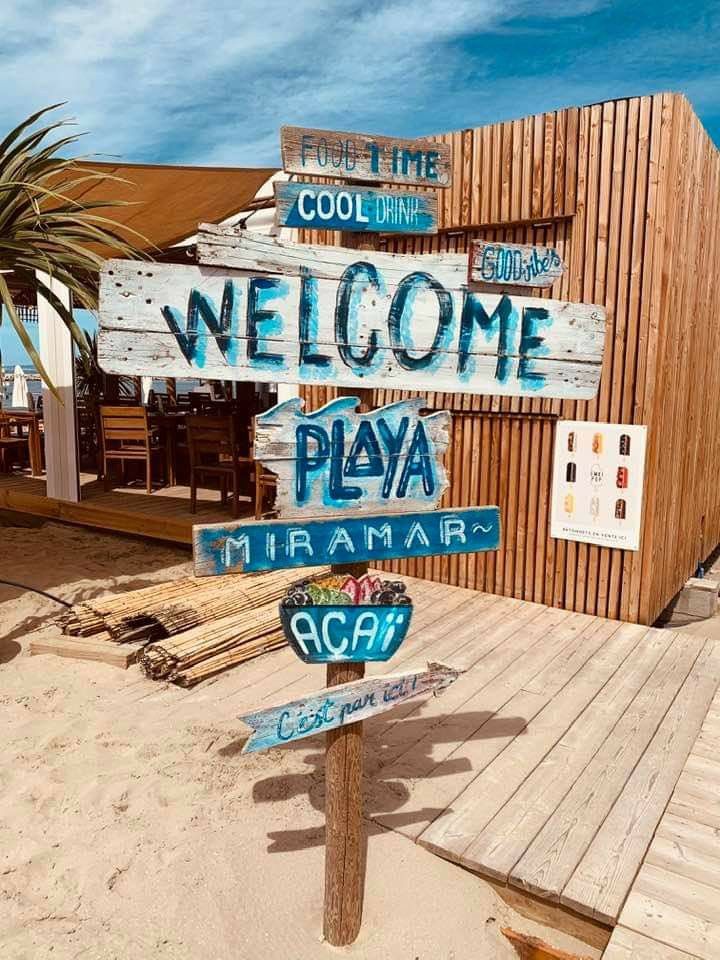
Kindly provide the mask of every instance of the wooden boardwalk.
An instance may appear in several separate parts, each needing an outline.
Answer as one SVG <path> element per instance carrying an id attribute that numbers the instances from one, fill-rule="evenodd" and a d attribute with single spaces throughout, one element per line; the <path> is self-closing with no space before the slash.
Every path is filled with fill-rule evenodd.
<path id="1" fill-rule="evenodd" d="M 720 955 L 720 693 L 714 701 L 688 758 L 620 915 L 619 922 L 605 954 L 606 960 L 654 960 L 659 957 L 669 960 L 716 960 Z"/>
<path id="2" fill-rule="evenodd" d="M 231 519 L 230 507 L 223 508 L 219 502 L 219 494 L 214 491 L 198 491 L 198 513 L 193 516 L 189 510 L 189 487 L 171 487 L 159 488 L 149 495 L 142 489 L 129 487 L 105 491 L 102 482 L 98 482 L 92 474 L 81 474 L 81 503 L 74 504 L 47 497 L 45 480 L 19 474 L 0 474 L 0 508 L 122 533 L 140 534 L 151 538 L 191 545 L 193 523 L 211 523 Z M 247 508 L 249 516 L 252 508 L 248 500 Z"/>
<path id="3" fill-rule="evenodd" d="M 467 670 L 442 696 L 408 701 L 391 712 L 366 722 L 367 817 L 520 894 L 531 893 L 558 916 L 582 915 L 605 930 L 615 925 L 686 763 L 666 818 L 670 824 L 688 820 L 700 835 L 720 825 L 720 811 L 709 807 L 705 790 L 717 793 L 720 774 L 709 753 L 720 741 L 720 714 L 710 713 L 698 745 L 694 745 L 720 680 L 720 651 L 713 642 L 680 633 L 613 621 L 406 577 L 416 605 L 410 636 L 390 664 L 368 664 L 368 676 L 440 661 Z M 245 665 L 189 692 L 137 680 L 136 696 L 186 718 L 195 710 L 215 721 L 231 720 L 256 707 L 285 702 L 321 688 L 325 676 L 319 668 L 302 664 L 288 648 Z M 686 881 L 705 891 L 709 883 L 698 872 Z M 667 865 L 650 863 L 652 883 Z M 118 691 L 118 705 L 127 705 L 128 689 Z M 653 849 L 667 852 L 667 839 Z"/>

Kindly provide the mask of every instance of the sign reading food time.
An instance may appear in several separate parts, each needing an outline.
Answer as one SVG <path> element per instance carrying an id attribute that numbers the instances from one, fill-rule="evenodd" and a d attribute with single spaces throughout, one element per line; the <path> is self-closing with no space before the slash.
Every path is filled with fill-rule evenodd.
<path id="1" fill-rule="evenodd" d="M 281 148 L 283 168 L 288 173 L 365 181 L 441 187 L 450 187 L 452 178 L 451 151 L 448 145 L 436 141 L 411 140 L 375 135 L 321 130 L 283 125 L 281 129 Z"/>

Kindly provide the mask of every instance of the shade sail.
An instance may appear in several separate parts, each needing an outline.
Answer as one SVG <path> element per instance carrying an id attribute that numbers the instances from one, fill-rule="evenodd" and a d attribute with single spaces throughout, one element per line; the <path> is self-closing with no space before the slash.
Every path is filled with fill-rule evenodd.
<path id="1" fill-rule="evenodd" d="M 155 248 L 165 249 L 194 234 L 200 222 L 219 222 L 245 209 L 262 185 L 277 171 L 273 168 L 231 168 L 78 162 L 78 168 L 84 172 L 92 171 L 128 181 L 120 184 L 116 180 L 94 181 L 84 184 L 72 194 L 75 199 L 91 200 L 120 200 L 132 202 L 129 206 L 107 208 L 107 213 L 99 212 L 142 235 L 150 243 L 142 243 L 129 234 L 127 239 L 140 248 L 151 251 Z"/>

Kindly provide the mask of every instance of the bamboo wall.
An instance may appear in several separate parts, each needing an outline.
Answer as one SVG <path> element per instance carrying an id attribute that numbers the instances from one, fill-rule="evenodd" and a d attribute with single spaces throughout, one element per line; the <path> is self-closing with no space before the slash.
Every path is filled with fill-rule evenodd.
<path id="1" fill-rule="evenodd" d="M 499 504 L 504 533 L 498 553 L 397 562 L 392 569 L 413 575 L 624 620 L 652 622 L 720 538 L 718 402 L 720 395 L 720 311 L 720 283 L 712 266 L 720 251 L 720 158 L 684 97 L 665 93 L 569 109 L 443 136 L 453 146 L 454 186 L 441 192 L 439 236 L 384 240 L 383 249 L 411 254 L 438 251 L 464 252 L 471 237 L 556 246 L 568 265 L 565 276 L 545 296 L 604 305 L 609 319 L 600 391 L 593 401 L 564 401 L 427 393 L 428 407 L 454 411 L 447 505 Z M 549 507 L 555 421 L 559 418 L 647 424 L 648 442 L 643 535 L 640 552 L 623 551 L 549 538 Z M 332 394 L 323 388 L 305 388 L 310 408 L 325 402 Z M 305 230 L 301 240 L 335 243 L 335 235 Z M 410 394 L 378 390 L 374 395 L 377 406 Z"/>

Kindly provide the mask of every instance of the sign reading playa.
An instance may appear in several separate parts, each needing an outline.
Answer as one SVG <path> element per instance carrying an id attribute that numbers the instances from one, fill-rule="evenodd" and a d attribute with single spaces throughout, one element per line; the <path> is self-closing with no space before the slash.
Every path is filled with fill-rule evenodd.
<path id="1" fill-rule="evenodd" d="M 321 384 L 349 387 L 377 387 L 504 395 L 591 399 L 598 390 L 605 333 L 605 312 L 600 306 L 474 290 L 468 283 L 466 254 L 407 255 L 295 244 L 225 228 L 207 227 L 198 234 L 198 265 L 158 264 L 120 260 L 109 260 L 101 274 L 99 358 L 103 370 L 116 374 Z"/>

